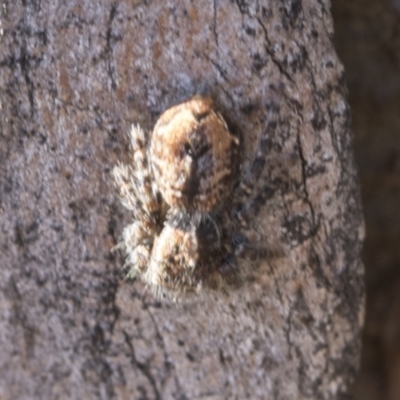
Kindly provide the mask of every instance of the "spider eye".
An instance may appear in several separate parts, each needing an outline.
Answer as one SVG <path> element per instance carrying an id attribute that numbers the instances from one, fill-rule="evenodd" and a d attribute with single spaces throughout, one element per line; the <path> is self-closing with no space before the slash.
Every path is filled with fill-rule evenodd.
<path id="1" fill-rule="evenodd" d="M 235 246 L 246 245 L 248 241 L 248 238 L 243 234 L 236 232 L 232 235 L 232 242 Z"/>
<path id="2" fill-rule="evenodd" d="M 190 144 L 186 142 L 183 146 L 184 154 L 191 156 L 193 156 L 193 150 L 190 145 Z"/>

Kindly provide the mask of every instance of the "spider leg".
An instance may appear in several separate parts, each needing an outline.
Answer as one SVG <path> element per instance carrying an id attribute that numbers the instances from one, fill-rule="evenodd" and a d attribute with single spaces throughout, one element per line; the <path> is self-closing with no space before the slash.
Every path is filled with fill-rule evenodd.
<path id="1" fill-rule="evenodd" d="M 118 246 L 125 248 L 127 255 L 126 265 L 131 267 L 127 277 L 134 277 L 139 274 L 143 274 L 146 270 L 148 265 L 153 244 L 154 236 L 157 232 L 161 215 L 161 198 L 157 191 L 153 186 L 150 166 L 148 160 L 145 136 L 143 130 L 138 126 L 132 126 L 130 134 L 132 157 L 132 161 L 131 165 L 126 165 L 120 164 L 114 168 L 113 175 L 120 194 L 122 204 L 133 213 L 135 222 L 124 228 L 122 241 Z"/>
<path id="2" fill-rule="evenodd" d="M 248 200 L 243 204 L 237 204 L 233 210 L 233 214 L 236 220 L 241 227 L 246 227 L 251 215 L 257 215 L 262 205 L 268 200 L 273 197 L 276 190 L 276 188 L 267 185 L 262 187 L 258 194 Z"/>
<path id="3" fill-rule="evenodd" d="M 125 265 L 130 266 L 131 268 L 128 274 L 129 277 L 133 277 L 138 273 L 136 272 L 143 273 L 147 268 L 148 262 L 150 258 L 151 248 L 154 238 L 147 232 L 143 229 L 143 225 L 137 221 L 125 227 L 123 231 L 123 238 L 122 245 L 125 249 L 128 255 Z"/>
<path id="4" fill-rule="evenodd" d="M 225 254 L 220 269 L 220 273 L 228 279 L 240 279 L 243 272 L 237 266 L 237 259 L 245 257 L 256 258 L 261 254 L 264 254 L 267 250 L 254 243 L 244 234 L 240 232 L 241 228 L 246 228 L 252 216 L 257 215 L 263 204 L 274 195 L 276 189 L 273 184 L 267 184 L 260 187 L 260 177 L 264 169 L 266 157 L 271 148 L 273 137 L 278 125 L 279 115 L 279 107 L 273 102 L 269 107 L 268 123 L 258 143 L 256 154 L 250 166 L 244 175 L 234 194 L 232 201 L 231 214 L 227 224 L 224 228 L 224 244 Z"/>
<path id="5" fill-rule="evenodd" d="M 159 220 L 161 211 L 161 199 L 159 194 L 152 182 L 152 176 L 147 154 L 144 131 L 138 126 L 133 125 L 130 134 L 132 154 L 132 165 L 128 166 L 121 164 L 114 168 L 113 173 L 116 184 L 118 186 L 122 203 L 128 209 L 132 211 L 136 220 L 141 221 L 145 229 L 150 231 L 154 230 Z"/>
<path id="6" fill-rule="evenodd" d="M 243 194 L 248 196 L 252 193 L 254 188 L 257 183 L 265 165 L 265 159 L 272 146 L 272 140 L 278 124 L 279 112 L 278 106 L 273 102 L 269 107 L 268 123 L 264 132 L 263 132 L 258 144 L 256 155 L 250 167 L 243 177 L 238 189 L 238 195 Z"/>
<path id="7" fill-rule="evenodd" d="M 151 216 L 160 211 L 161 205 L 160 196 L 156 188 L 153 184 L 153 180 L 148 156 L 144 131 L 140 127 L 139 125 L 135 126 L 133 124 L 130 133 L 132 152 L 132 157 L 134 168 L 134 174 L 131 178 L 136 185 L 137 194 L 142 203 L 147 214 Z"/>
<path id="8" fill-rule="evenodd" d="M 239 222 L 240 226 L 245 226 L 249 216 L 257 214 L 261 205 L 265 203 L 268 199 L 272 197 L 275 191 L 274 186 L 266 185 L 257 190 L 258 193 L 254 196 L 252 196 L 258 183 L 260 177 L 265 165 L 265 159 L 272 146 L 272 140 L 278 125 L 279 111 L 278 106 L 273 102 L 269 107 L 268 124 L 259 141 L 257 151 L 254 159 L 239 185 L 235 194 L 236 201 L 233 202 L 232 211 L 232 217 Z"/>

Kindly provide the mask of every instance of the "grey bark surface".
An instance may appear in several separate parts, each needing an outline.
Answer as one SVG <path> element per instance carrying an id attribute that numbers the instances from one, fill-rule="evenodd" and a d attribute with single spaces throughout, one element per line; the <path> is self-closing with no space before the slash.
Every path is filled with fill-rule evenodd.
<path id="1" fill-rule="evenodd" d="M 364 232 L 353 153 L 343 69 L 331 44 L 333 29 L 328 0 L 258 2 L 235 1 L 74 1 L 46 1 L 1 1 L 0 62 L 0 350 L 0 399 L 246 399 L 349 399 L 359 359 L 364 303 L 363 267 L 359 256 Z M 272 100 L 280 104 L 280 123 L 260 182 L 281 182 L 273 199 L 264 205 L 250 227 L 252 237 L 270 243 L 279 243 L 285 250 L 282 258 L 262 261 L 260 278 L 226 295 L 206 294 L 177 304 L 156 299 L 140 282 L 124 281 L 122 255 L 110 252 L 131 217 L 120 204 L 110 173 L 118 161 L 129 162 L 128 132 L 131 123 L 139 123 L 149 132 L 162 111 L 172 105 L 206 89 L 234 119 L 244 136 L 245 166 L 251 161 L 259 138 L 267 122 L 267 106 Z"/>

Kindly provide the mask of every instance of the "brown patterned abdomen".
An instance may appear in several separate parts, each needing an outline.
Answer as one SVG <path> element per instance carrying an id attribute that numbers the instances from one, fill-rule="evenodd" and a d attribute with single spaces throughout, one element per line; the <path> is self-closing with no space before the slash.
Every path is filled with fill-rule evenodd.
<path id="1" fill-rule="evenodd" d="M 154 176 L 163 198 L 172 208 L 205 213 L 209 212 L 218 206 L 227 196 L 231 191 L 237 175 L 237 170 L 239 163 L 239 139 L 230 132 L 224 119 L 215 109 L 213 99 L 206 97 L 197 96 L 188 101 L 173 107 L 162 114 L 155 127 L 152 136 L 150 151 L 151 160 Z"/>

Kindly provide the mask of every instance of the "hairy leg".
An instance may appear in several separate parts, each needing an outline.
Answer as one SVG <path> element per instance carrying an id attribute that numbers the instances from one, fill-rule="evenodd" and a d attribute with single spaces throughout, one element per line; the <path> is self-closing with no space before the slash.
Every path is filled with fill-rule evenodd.
<path id="1" fill-rule="evenodd" d="M 268 107 L 269 111 L 268 122 L 265 130 L 262 134 L 258 144 L 256 154 L 249 168 L 245 173 L 234 194 L 232 209 L 232 217 L 242 226 L 246 226 L 251 216 L 257 214 L 261 205 L 274 195 L 275 189 L 268 184 L 258 189 L 259 179 L 265 165 L 265 159 L 272 146 L 272 140 L 278 125 L 279 115 L 279 108 L 274 102 Z"/>
<path id="2" fill-rule="evenodd" d="M 152 231 L 159 221 L 161 212 L 161 200 L 158 192 L 154 185 L 147 155 L 147 151 L 144 133 L 140 127 L 132 126 L 130 134 L 132 154 L 132 165 L 128 166 L 121 164 L 114 168 L 113 173 L 115 181 L 118 187 L 123 205 L 128 209 L 132 211 L 134 215 L 134 219 L 141 222 L 145 230 Z"/>
<path id="3" fill-rule="evenodd" d="M 125 207 L 133 213 L 134 222 L 126 227 L 123 232 L 123 238 L 119 246 L 125 250 L 127 254 L 126 265 L 130 266 L 130 271 L 127 276 L 133 277 L 139 274 L 143 274 L 147 269 L 149 262 L 154 239 L 159 229 L 159 223 L 161 216 L 161 199 L 157 192 L 153 186 L 152 177 L 147 155 L 147 150 L 144 133 L 140 127 L 132 126 L 130 134 L 132 157 L 132 165 L 127 165 L 119 164 L 113 171 L 113 175 L 118 188 L 122 203 Z"/>

